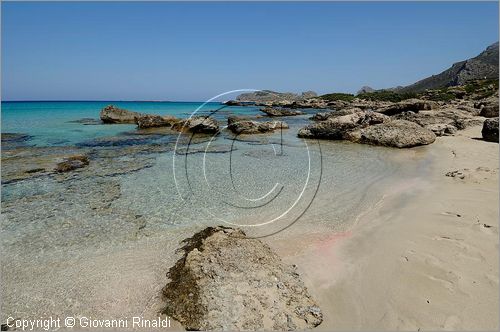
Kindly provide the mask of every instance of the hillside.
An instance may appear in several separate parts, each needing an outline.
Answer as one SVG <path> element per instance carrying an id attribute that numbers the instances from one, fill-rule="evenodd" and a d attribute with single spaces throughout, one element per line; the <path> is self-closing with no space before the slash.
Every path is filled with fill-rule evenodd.
<path id="1" fill-rule="evenodd" d="M 396 89 L 399 92 L 421 92 L 427 89 L 435 89 L 452 86 L 463 85 L 470 80 L 485 79 L 491 79 L 498 78 L 499 74 L 499 43 L 497 42 L 488 47 L 481 53 L 477 56 L 473 58 L 453 64 L 450 68 L 444 71 L 439 74 L 428 77 L 413 84 L 402 88 Z"/>

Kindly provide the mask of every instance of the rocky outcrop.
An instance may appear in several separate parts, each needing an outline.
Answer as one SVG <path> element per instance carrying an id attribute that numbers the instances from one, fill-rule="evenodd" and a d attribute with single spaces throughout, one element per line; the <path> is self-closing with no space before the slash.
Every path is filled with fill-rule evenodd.
<path id="1" fill-rule="evenodd" d="M 289 127 L 285 122 L 281 121 L 270 121 L 262 122 L 254 121 L 244 117 L 228 117 L 228 129 L 232 132 L 236 134 L 254 134 L 267 133 L 275 131 L 275 130 L 288 129 Z"/>
<path id="2" fill-rule="evenodd" d="M 138 126 L 138 128 L 143 129 L 159 127 L 171 127 L 180 120 L 176 117 L 170 116 L 165 116 L 145 114 L 144 115 L 138 116 L 135 120 Z"/>
<path id="3" fill-rule="evenodd" d="M 415 99 L 409 99 L 394 104 L 378 110 L 376 111 L 390 116 L 398 114 L 404 112 L 412 111 L 413 112 L 418 112 L 422 110 L 430 110 L 435 109 L 440 105 L 436 102 L 427 100 Z"/>
<path id="4" fill-rule="evenodd" d="M 337 117 L 331 117 L 324 121 L 321 121 L 307 126 L 299 130 L 298 136 L 304 138 L 314 138 L 340 140 L 350 139 L 350 133 L 355 130 L 360 128 L 390 120 L 390 117 L 382 114 L 370 111 L 363 111 Z"/>
<path id="5" fill-rule="evenodd" d="M 490 118 L 499 117 L 499 108 L 498 99 L 496 102 L 487 104 L 482 107 L 480 112 L 480 116 L 487 117 L 485 118 Z"/>
<path id="6" fill-rule="evenodd" d="M 437 136 L 451 136 L 457 133 L 457 129 L 455 126 L 448 124 L 439 123 L 437 124 L 431 124 L 424 126 L 426 128 L 430 130 Z"/>
<path id="7" fill-rule="evenodd" d="M 366 127 L 355 133 L 351 133 L 351 140 L 361 143 L 401 148 L 409 148 L 417 146 L 430 144 L 434 142 L 436 138 L 435 134 L 430 130 L 422 127 L 415 123 L 403 120 L 391 120 L 384 123 Z"/>
<path id="8" fill-rule="evenodd" d="M 113 105 L 109 105 L 101 110 L 100 114 L 100 118 L 104 123 L 109 124 L 129 124 L 136 123 L 136 118 L 142 116 L 141 113 L 129 111 L 124 109 L 120 109 Z"/>
<path id="9" fill-rule="evenodd" d="M 342 109 L 335 111 L 325 112 L 321 112 L 317 113 L 310 118 L 311 120 L 316 121 L 324 121 L 330 118 L 332 118 L 346 115 L 351 114 L 358 112 L 362 111 L 361 110 L 360 108 L 344 108 L 346 109 Z"/>
<path id="10" fill-rule="evenodd" d="M 404 148 L 433 143 L 436 137 L 431 130 L 422 127 L 415 123 L 402 120 L 395 120 L 388 116 L 376 112 L 368 111 L 355 112 L 355 113 L 337 117 L 332 117 L 320 122 L 306 126 L 299 131 L 298 136 L 305 138 L 315 138 L 337 140 L 347 140 L 358 143 L 370 144 Z"/>
<path id="11" fill-rule="evenodd" d="M 184 254 L 169 271 L 167 275 L 170 279 L 163 292 L 167 301 L 165 313 L 177 320 L 188 330 L 299 330 L 310 329 L 320 324 L 323 319 L 321 310 L 310 296 L 294 266 L 286 266 L 276 254 L 265 244 L 257 239 L 247 238 L 243 231 L 220 227 L 208 227 L 182 242 Z"/>
<path id="12" fill-rule="evenodd" d="M 495 118 L 486 119 L 483 124 L 482 133 L 483 139 L 487 141 L 494 142 L 499 142 L 499 117 Z"/>
<path id="13" fill-rule="evenodd" d="M 261 108 L 260 111 L 272 117 L 289 116 L 303 115 L 303 112 L 299 111 L 292 110 L 286 109 L 281 108 L 281 109 L 270 107 L 264 107 L 266 108 Z"/>
<path id="14" fill-rule="evenodd" d="M 451 107 L 452 108 L 447 107 L 431 111 L 419 111 L 418 113 L 412 112 L 404 112 L 394 116 L 395 119 L 411 121 L 425 127 L 438 124 L 455 126 L 454 127 L 461 130 L 471 126 L 482 124 L 483 119 L 475 117 L 468 112 Z"/>
<path id="15" fill-rule="evenodd" d="M 219 125 L 217 121 L 212 117 L 200 116 L 196 116 L 183 120 L 178 121 L 171 127 L 176 130 L 183 132 L 199 133 L 208 134 L 215 134 L 219 132 Z"/>
<path id="16" fill-rule="evenodd" d="M 76 155 L 68 158 L 62 162 L 58 163 L 55 168 L 55 172 L 61 173 L 68 172 L 76 169 L 85 167 L 85 166 L 89 165 L 89 158 L 85 155 Z"/>

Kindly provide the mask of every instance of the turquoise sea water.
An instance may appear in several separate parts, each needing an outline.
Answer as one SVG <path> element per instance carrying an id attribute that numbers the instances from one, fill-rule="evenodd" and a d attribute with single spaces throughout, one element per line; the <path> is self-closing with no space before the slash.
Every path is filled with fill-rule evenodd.
<path id="1" fill-rule="evenodd" d="M 116 125 L 87 125 L 71 122 L 85 118 L 99 119 L 99 111 L 106 106 L 112 104 L 118 107 L 137 112 L 165 115 L 171 115 L 182 118 L 186 118 L 201 106 L 203 102 L 144 102 L 98 101 L 32 101 L 28 102 L 2 102 L 2 124 L 1 128 L 3 133 L 21 133 L 33 136 L 29 143 L 35 146 L 56 146 L 76 144 L 102 137 L 111 136 L 134 129 L 135 125 L 124 124 Z M 222 120 L 228 113 L 252 115 L 258 113 L 258 109 L 251 107 L 225 107 L 222 103 L 212 102 L 204 105 L 196 114 L 206 114 L 223 107 L 223 109 L 214 114 L 215 118 Z"/>

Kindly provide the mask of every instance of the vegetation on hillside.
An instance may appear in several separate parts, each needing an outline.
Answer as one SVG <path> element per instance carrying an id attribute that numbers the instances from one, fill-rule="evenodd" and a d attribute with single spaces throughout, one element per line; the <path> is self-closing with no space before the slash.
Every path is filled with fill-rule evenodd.
<path id="1" fill-rule="evenodd" d="M 356 97 L 352 94 L 344 93 L 329 93 L 331 94 L 326 94 L 319 97 L 322 99 L 328 101 L 345 101 L 350 102 Z"/>

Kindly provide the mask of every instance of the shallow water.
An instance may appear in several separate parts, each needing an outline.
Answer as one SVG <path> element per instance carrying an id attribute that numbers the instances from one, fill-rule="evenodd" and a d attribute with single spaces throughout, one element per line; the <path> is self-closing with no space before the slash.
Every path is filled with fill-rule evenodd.
<path id="1" fill-rule="evenodd" d="M 33 146 L 75 146 L 91 154 L 91 165 L 68 176 L 52 175 L 36 177 L 2 185 L 2 315 L 23 316 L 76 314 L 84 312 L 115 317 L 136 314 L 138 310 L 154 316 L 161 305 L 160 291 L 166 281 L 165 273 L 177 257 L 175 251 L 180 240 L 207 225 L 241 226 L 250 236 L 264 237 L 269 241 L 310 233 L 346 231 L 354 224 L 358 216 L 379 201 L 387 187 L 420 174 L 424 177 L 429 161 L 424 148 L 402 150 L 340 142 L 305 140 L 296 138 L 297 130 L 309 122 L 307 115 L 282 119 L 290 125 L 290 129 L 270 135 L 254 135 L 235 138 L 226 131 L 215 137 L 194 140 L 188 147 L 184 135 L 176 148 L 177 135 L 136 135 L 134 127 L 127 125 L 86 125 L 67 122 L 81 118 L 98 116 L 99 109 L 109 103 L 46 103 L 30 104 L 3 105 L 2 131 L 34 135 L 26 144 Z M 122 107 L 137 111 L 184 116 L 197 104 L 179 106 L 168 103 L 115 103 Z M 233 114 L 256 114 L 257 108 L 229 108 Z M 135 137 L 141 138 L 132 148 L 146 146 L 147 150 L 132 150 L 127 143 Z M 228 113 L 221 113 L 216 116 L 223 122 Z M 121 144 L 89 144 L 93 142 L 117 142 Z M 213 109 L 221 105 L 214 103 L 206 108 Z"/>

